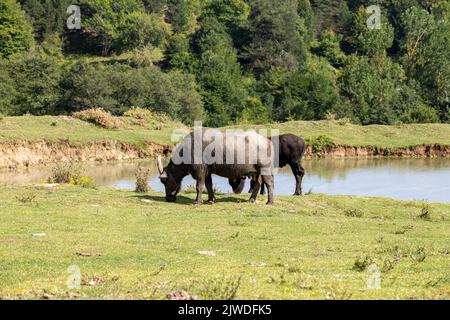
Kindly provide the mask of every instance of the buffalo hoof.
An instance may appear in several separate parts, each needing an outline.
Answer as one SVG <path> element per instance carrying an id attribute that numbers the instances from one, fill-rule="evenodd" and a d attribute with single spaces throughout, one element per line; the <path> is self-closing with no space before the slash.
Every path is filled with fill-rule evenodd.
<path id="1" fill-rule="evenodd" d="M 212 204 L 216 203 L 216 199 L 210 199 L 209 201 L 208 199 L 208 204 L 212 205 Z"/>
<path id="2" fill-rule="evenodd" d="M 302 194 L 302 192 L 296 192 L 292 195 L 297 196 L 301 196 Z"/>
<path id="3" fill-rule="evenodd" d="M 194 201 L 193 204 L 194 205 L 196 206 L 204 204 L 203 203 L 203 201 Z"/>
<path id="4" fill-rule="evenodd" d="M 265 204 L 268 205 L 273 205 L 273 201 L 269 201 Z"/>
<path id="5" fill-rule="evenodd" d="M 255 203 L 256 201 L 256 199 L 249 199 L 248 202 L 251 203 Z"/>

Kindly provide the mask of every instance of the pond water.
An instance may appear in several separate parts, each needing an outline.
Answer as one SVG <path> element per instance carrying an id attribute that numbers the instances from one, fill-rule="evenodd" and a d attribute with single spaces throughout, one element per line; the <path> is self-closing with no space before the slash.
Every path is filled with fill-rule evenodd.
<path id="1" fill-rule="evenodd" d="M 303 161 L 306 173 L 303 183 L 303 192 L 321 193 L 336 195 L 379 196 L 410 200 L 424 200 L 436 202 L 450 202 L 450 159 L 349 159 L 335 160 L 316 159 Z M 151 171 L 150 187 L 154 190 L 162 192 L 164 188 L 159 181 L 155 161 L 136 161 L 132 162 L 115 162 L 99 164 L 83 164 L 83 175 L 94 179 L 95 184 L 130 190 L 134 189 L 135 183 L 135 170 L 140 165 L 148 167 Z M 0 170 L 0 185 L 38 183 L 50 176 L 52 166 L 44 166 L 17 170 Z M 275 195 L 291 195 L 295 188 L 295 180 L 289 168 L 284 168 L 275 175 Z M 226 193 L 231 193 L 231 188 L 226 179 L 214 175 L 213 180 L 215 188 Z M 189 175 L 183 182 L 183 186 L 194 185 L 195 181 Z M 249 190 L 247 185 L 245 191 Z"/>

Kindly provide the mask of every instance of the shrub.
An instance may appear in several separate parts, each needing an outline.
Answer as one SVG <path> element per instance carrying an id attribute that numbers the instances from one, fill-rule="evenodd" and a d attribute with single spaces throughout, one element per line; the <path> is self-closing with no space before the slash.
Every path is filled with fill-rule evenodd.
<path id="1" fill-rule="evenodd" d="M 361 218 L 363 216 L 363 212 L 361 210 L 357 209 L 349 209 L 345 210 L 345 215 L 349 217 L 354 217 Z"/>
<path id="2" fill-rule="evenodd" d="M 371 265 L 374 261 L 374 259 L 373 258 L 369 256 L 364 256 L 366 257 L 358 257 L 355 261 L 352 269 L 360 272 L 365 271 L 369 265 Z"/>
<path id="3" fill-rule="evenodd" d="M 140 120 L 144 120 L 149 119 L 153 117 L 153 113 L 150 110 L 138 107 L 134 107 L 124 113 L 124 116 L 129 117 Z"/>
<path id="4" fill-rule="evenodd" d="M 329 136 L 325 135 L 321 135 L 317 137 L 312 139 L 309 139 L 308 144 L 310 144 L 312 147 L 314 152 L 319 152 L 321 151 L 326 147 L 334 145 L 331 138 Z"/>
<path id="5" fill-rule="evenodd" d="M 51 177 L 49 177 L 48 182 L 51 183 L 70 183 L 73 181 L 78 181 L 80 177 L 81 167 L 79 164 L 71 163 L 58 163 L 53 167 Z"/>
<path id="6" fill-rule="evenodd" d="M 134 107 L 123 114 L 126 117 L 130 118 L 133 125 L 148 126 L 154 129 L 159 130 L 166 124 L 172 123 L 173 121 L 169 116 L 163 113 L 159 113 L 153 112 L 144 108 Z"/>
<path id="7" fill-rule="evenodd" d="M 93 179 L 91 178 L 80 176 L 76 178 L 72 176 L 69 183 L 72 185 L 76 185 L 80 186 L 84 188 L 94 188 L 93 181 Z"/>
<path id="8" fill-rule="evenodd" d="M 420 219 L 427 220 L 431 220 L 431 208 L 429 204 L 425 203 L 422 206 L 420 213 L 418 216 Z"/>
<path id="9" fill-rule="evenodd" d="M 422 246 L 420 246 L 415 249 L 416 250 L 411 250 L 411 252 L 410 256 L 414 261 L 419 262 L 419 263 L 424 261 L 426 259 L 426 255 L 425 248 Z"/>
<path id="10" fill-rule="evenodd" d="M 149 177 L 150 173 L 150 170 L 145 168 L 141 166 L 139 166 L 135 173 L 136 177 L 136 186 L 135 191 L 139 193 L 145 193 L 149 191 L 148 182 Z"/>
<path id="11" fill-rule="evenodd" d="M 200 295 L 203 299 L 208 300 L 231 300 L 235 298 L 237 294 L 240 284 L 241 277 L 227 277 L 223 276 L 221 277 L 217 277 L 214 279 L 206 281 L 204 288 L 201 291 Z"/>
<path id="12" fill-rule="evenodd" d="M 89 122 L 101 127 L 108 129 L 116 129 L 121 127 L 121 123 L 120 120 L 111 115 L 112 114 L 100 108 L 96 108 L 92 109 L 89 109 L 73 113 L 73 117 L 80 119 L 80 120 Z"/>

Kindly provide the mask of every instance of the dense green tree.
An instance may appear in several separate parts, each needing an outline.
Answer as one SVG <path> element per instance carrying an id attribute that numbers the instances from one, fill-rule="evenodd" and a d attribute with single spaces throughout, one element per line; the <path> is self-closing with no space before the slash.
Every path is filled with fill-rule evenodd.
<path id="1" fill-rule="evenodd" d="M 36 50 L 25 54 L 17 54 L 11 57 L 11 74 L 14 80 L 16 93 L 14 101 L 14 108 L 10 113 L 14 115 L 20 115 L 28 113 L 36 115 L 53 114 L 56 110 L 61 97 L 61 93 L 59 84 L 62 79 L 63 69 L 62 62 L 58 55 L 48 55 L 41 47 Z"/>
<path id="2" fill-rule="evenodd" d="M 200 118 L 209 126 L 221 126 L 237 122 L 262 123 L 292 119 L 314 120 L 327 118 L 331 114 L 364 124 L 381 123 L 450 121 L 450 1 L 440 0 L 132 0 L 0 0 L 0 112 L 10 114 L 57 114 L 95 107 L 101 107 L 119 115 L 133 106 L 164 112 L 187 123 Z M 73 4 L 81 7 L 81 29 L 69 30 L 66 26 L 68 6 Z M 367 22 L 371 14 L 365 11 L 371 4 L 381 7 L 381 29 L 368 28 Z"/>
<path id="3" fill-rule="evenodd" d="M 408 9 L 402 16 L 402 22 L 405 34 L 404 43 L 404 51 L 406 52 L 404 60 L 405 67 L 409 76 L 415 79 L 420 83 L 422 95 L 429 103 L 437 109 L 443 121 L 450 121 L 450 53 L 449 49 L 450 39 L 450 6 L 446 2 L 442 2 L 434 7 L 436 19 L 427 11 L 416 8 Z"/>
<path id="4" fill-rule="evenodd" d="M 63 33 L 68 16 L 66 12 L 68 7 L 72 4 L 76 4 L 71 0 L 19 0 L 22 6 L 30 18 L 33 25 L 34 32 L 36 39 L 40 42 L 44 40 L 48 36 L 55 33 Z"/>
<path id="5" fill-rule="evenodd" d="M 394 29 L 387 19 L 386 15 L 382 11 L 381 18 L 381 25 L 380 29 L 374 28 L 372 29 L 368 28 L 367 23 L 369 16 L 366 12 L 365 7 L 360 7 L 358 11 L 354 15 L 353 26 L 352 30 L 353 46 L 358 54 L 372 56 L 378 54 L 383 54 L 388 49 L 392 47 L 394 38 Z"/>
<path id="6" fill-rule="evenodd" d="M 230 32 L 234 32 L 240 28 L 247 20 L 249 15 L 250 8 L 246 2 L 242 0 L 211 0 L 211 3 L 205 9 L 204 16 L 214 16 L 218 22 L 227 27 Z"/>
<path id="7" fill-rule="evenodd" d="M 201 0 L 167 0 L 166 5 L 166 9 L 165 15 L 167 19 L 172 26 L 175 33 L 193 34 L 198 27 L 197 20 L 201 13 L 202 5 Z"/>
<path id="8" fill-rule="evenodd" d="M 175 34 L 170 40 L 166 52 L 166 64 L 167 68 L 171 69 L 175 69 L 184 70 L 190 73 L 194 73 L 194 67 L 195 62 L 190 49 L 190 39 L 186 35 L 182 34 Z"/>
<path id="9" fill-rule="evenodd" d="M 10 65 L 8 61 L 4 59 L 0 58 L 0 114 L 4 115 L 12 113 L 13 109 L 13 104 L 15 96 L 15 85 L 13 80 L 10 74 Z"/>
<path id="10" fill-rule="evenodd" d="M 195 120 L 202 118 L 202 103 L 201 98 L 196 89 L 194 77 L 177 72 L 163 73 L 157 67 L 135 68 L 122 64 L 115 64 L 107 65 L 90 63 L 81 61 L 73 65 L 61 83 L 65 93 L 63 101 L 64 109 L 69 112 L 95 107 L 100 107 L 117 115 L 121 114 L 133 106 L 136 107 L 147 108 L 151 110 L 165 113 L 190 125 Z"/>
<path id="11" fill-rule="evenodd" d="M 366 57 L 352 56 L 349 62 L 343 71 L 342 75 L 339 80 L 339 84 L 343 95 L 348 98 L 350 105 L 340 116 L 347 116 L 363 124 L 392 124 L 403 119 L 409 122 L 415 119 L 434 121 L 436 113 L 430 108 L 425 105 L 415 90 L 407 84 L 405 73 L 399 64 L 392 62 L 386 55 L 378 55 L 370 59 Z M 423 115 L 419 116 L 422 111 Z"/>
<path id="12" fill-rule="evenodd" d="M 33 32 L 32 27 L 25 13 L 20 6 L 15 0 L 2 0 L 0 3 L 0 56 L 7 57 L 15 53 L 23 52 L 29 49 L 33 46 Z"/>
<path id="13" fill-rule="evenodd" d="M 130 24 L 129 15 L 136 12 L 145 12 L 144 4 L 139 0 L 79 0 L 82 16 L 82 37 L 79 41 L 83 45 L 88 42 L 90 47 L 97 50 L 104 56 L 109 55 L 113 46 L 114 42 L 121 38 L 123 33 L 127 31 L 125 26 Z M 129 27 L 135 28 L 136 24 Z M 142 21 L 138 21 L 137 24 L 142 23 Z"/>
<path id="14" fill-rule="evenodd" d="M 346 56 L 340 47 L 340 42 L 343 37 L 338 35 L 331 30 L 329 30 L 321 34 L 320 40 L 313 43 L 312 46 L 311 51 L 318 56 L 325 58 L 330 64 L 336 68 L 340 68 L 344 66 L 346 60 Z"/>
<path id="15" fill-rule="evenodd" d="M 335 77 L 333 69 L 327 62 L 311 59 L 307 67 L 298 70 L 287 77 L 284 82 L 280 94 L 276 97 L 273 115 L 276 120 L 285 121 L 289 119 L 306 120 L 312 120 L 325 119 L 326 115 L 340 102 L 339 92 L 335 82 Z"/>
<path id="16" fill-rule="evenodd" d="M 351 23 L 352 18 L 352 14 L 347 3 L 351 1 L 341 0 L 311 0 L 311 3 L 315 16 L 316 33 L 320 34 L 324 31 L 328 30 L 332 30 L 337 32 L 344 33 L 345 28 Z"/>
<path id="17" fill-rule="evenodd" d="M 242 104 L 243 100 L 248 94 L 241 68 L 237 60 L 237 51 L 233 48 L 231 36 L 226 33 L 226 27 L 221 24 L 213 17 L 205 17 L 201 23 L 202 27 L 196 35 L 196 54 L 197 58 L 196 71 L 197 80 L 201 87 L 207 114 L 207 124 L 211 126 L 221 126 L 236 120 L 242 109 Z"/>
<path id="18" fill-rule="evenodd" d="M 162 17 L 155 14 L 150 14 L 143 12 L 132 12 L 127 15 L 124 20 L 122 25 L 118 29 L 117 41 L 115 41 L 114 48 L 116 52 L 131 50 L 137 48 L 142 48 L 148 46 L 152 46 L 161 48 L 165 48 L 171 35 L 171 26 L 163 21 Z"/>
<path id="19" fill-rule="evenodd" d="M 279 1 L 263 0 L 250 0 L 250 13 L 247 32 L 249 36 L 248 43 L 244 45 L 241 55 L 248 68 L 258 76 L 268 71 L 273 67 L 283 67 L 289 70 L 295 70 L 299 65 L 304 64 L 306 59 L 305 36 L 306 38 L 304 22 L 298 14 L 298 2 L 294 0 L 283 0 Z"/>

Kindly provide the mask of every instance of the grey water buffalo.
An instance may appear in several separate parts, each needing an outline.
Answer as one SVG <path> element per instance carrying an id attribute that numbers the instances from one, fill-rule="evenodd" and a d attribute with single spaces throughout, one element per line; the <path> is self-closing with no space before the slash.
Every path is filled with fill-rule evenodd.
<path id="1" fill-rule="evenodd" d="M 268 193 L 268 199 L 267 204 L 273 204 L 273 176 L 272 172 L 273 162 L 272 142 L 265 137 L 254 132 L 228 132 L 224 133 L 219 130 L 205 128 L 195 130 L 186 136 L 182 142 L 172 151 L 172 157 L 168 165 L 164 168 L 161 161 L 161 157 L 158 157 L 158 167 L 160 174 L 160 181 L 165 185 L 166 201 L 174 203 L 180 190 L 183 178 L 190 175 L 196 180 L 196 188 L 197 196 L 194 204 L 202 204 L 202 195 L 205 185 L 208 192 L 208 203 L 215 203 L 212 179 L 212 174 L 214 174 L 234 180 L 244 176 L 252 177 L 255 181 L 255 190 L 248 201 L 255 202 L 261 182 L 267 185 Z"/>
<path id="2" fill-rule="evenodd" d="M 278 158 L 278 162 L 274 160 L 274 164 L 278 163 L 278 167 L 282 168 L 287 165 L 290 166 L 296 180 L 296 185 L 294 195 L 302 195 L 302 182 L 305 172 L 305 170 L 301 164 L 301 160 L 306 150 L 306 142 L 301 138 L 292 134 L 285 134 L 271 138 L 274 141 L 278 141 L 279 145 L 278 148 L 273 149 L 278 149 L 279 153 Z M 245 185 L 245 176 L 235 179 L 229 179 L 229 183 L 232 187 L 234 192 L 238 194 L 242 192 Z M 252 178 L 250 191 L 253 192 L 255 188 L 261 188 L 261 194 L 264 194 L 264 185 L 261 181 L 257 184 L 254 178 Z"/>

